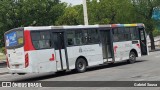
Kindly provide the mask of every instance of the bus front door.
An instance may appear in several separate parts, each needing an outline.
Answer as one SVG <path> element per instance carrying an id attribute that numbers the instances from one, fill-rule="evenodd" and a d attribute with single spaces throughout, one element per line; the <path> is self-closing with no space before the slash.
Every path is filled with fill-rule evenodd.
<path id="1" fill-rule="evenodd" d="M 67 64 L 66 51 L 66 47 L 64 37 L 64 32 L 52 32 L 53 43 L 55 50 L 55 56 L 57 64 L 57 71 L 60 71 L 68 69 L 67 68 Z"/>
<path id="2" fill-rule="evenodd" d="M 108 62 L 108 59 L 113 57 L 112 51 L 111 47 L 112 47 L 111 37 L 110 32 L 110 30 L 101 30 L 100 33 L 102 45 L 103 57 L 103 59 L 107 59 Z"/>
<path id="3" fill-rule="evenodd" d="M 144 28 L 139 28 L 140 42 L 141 51 L 141 55 L 147 55 L 148 53 L 147 46 L 147 42 L 145 34 Z"/>

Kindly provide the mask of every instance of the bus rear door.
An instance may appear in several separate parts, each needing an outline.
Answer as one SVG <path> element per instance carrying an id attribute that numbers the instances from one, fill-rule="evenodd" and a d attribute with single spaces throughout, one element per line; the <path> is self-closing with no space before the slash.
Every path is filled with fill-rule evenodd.
<path id="1" fill-rule="evenodd" d="M 111 39 L 111 31 L 109 30 L 107 30 L 103 29 L 105 30 L 100 30 L 100 33 L 102 45 L 103 57 L 103 59 L 107 59 L 108 62 L 108 58 L 109 59 L 114 57 L 112 46 L 113 48 L 113 41 Z M 114 62 L 114 60 L 111 61 Z"/>
<path id="2" fill-rule="evenodd" d="M 67 59 L 66 46 L 64 35 L 65 35 L 64 32 L 58 32 L 60 31 L 56 32 L 57 31 L 53 32 L 52 31 L 52 36 L 53 40 L 52 38 L 54 44 L 55 52 L 55 56 L 57 64 L 57 70 L 60 71 L 68 69 Z"/>

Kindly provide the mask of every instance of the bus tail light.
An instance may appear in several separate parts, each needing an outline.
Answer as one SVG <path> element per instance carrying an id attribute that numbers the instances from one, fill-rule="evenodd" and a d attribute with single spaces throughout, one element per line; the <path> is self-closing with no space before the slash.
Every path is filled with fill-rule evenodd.
<path id="1" fill-rule="evenodd" d="M 28 52 L 25 56 L 25 68 L 29 66 L 29 59 Z"/>
<path id="2" fill-rule="evenodd" d="M 140 48 L 140 44 L 137 44 L 137 47 Z"/>

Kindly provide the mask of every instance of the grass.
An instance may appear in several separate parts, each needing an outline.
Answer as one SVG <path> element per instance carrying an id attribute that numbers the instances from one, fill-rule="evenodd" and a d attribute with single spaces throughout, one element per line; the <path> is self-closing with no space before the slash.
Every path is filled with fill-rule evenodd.
<path id="1" fill-rule="evenodd" d="M 0 55 L 0 60 L 5 60 L 6 58 L 6 56 L 4 55 Z"/>

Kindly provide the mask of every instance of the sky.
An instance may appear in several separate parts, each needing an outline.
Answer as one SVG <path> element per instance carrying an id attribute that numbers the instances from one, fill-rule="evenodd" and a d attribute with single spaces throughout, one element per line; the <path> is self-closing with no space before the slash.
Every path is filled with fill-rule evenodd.
<path id="1" fill-rule="evenodd" d="M 81 0 L 60 0 L 63 2 L 71 3 L 73 5 L 82 4 L 83 1 Z"/>

